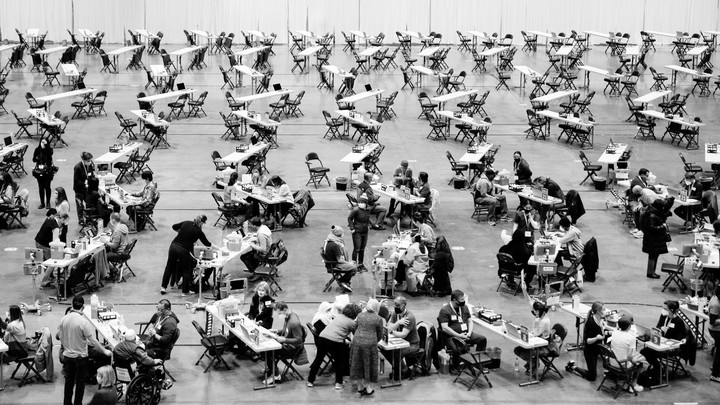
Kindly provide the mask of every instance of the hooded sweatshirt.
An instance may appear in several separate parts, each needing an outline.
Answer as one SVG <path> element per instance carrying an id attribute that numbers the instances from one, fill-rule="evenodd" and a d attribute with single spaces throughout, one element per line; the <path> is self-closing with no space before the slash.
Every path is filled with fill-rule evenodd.
<path id="1" fill-rule="evenodd" d="M 147 348 L 155 347 L 167 350 L 171 348 L 171 342 L 176 333 L 179 333 L 177 325 L 180 321 L 172 311 L 168 311 L 161 316 L 154 315 L 151 321 L 155 327 L 155 333 L 161 336 L 159 340 L 152 338 Z"/>
<path id="2" fill-rule="evenodd" d="M 110 240 L 106 246 L 114 252 L 122 252 L 125 248 L 128 243 L 128 235 L 129 231 L 126 225 L 122 223 L 117 223 L 114 228 Z"/>
<path id="3" fill-rule="evenodd" d="M 337 236 L 330 232 L 325 242 L 325 246 L 324 250 L 328 260 L 334 260 L 340 262 L 346 262 L 348 257 L 342 237 Z"/>

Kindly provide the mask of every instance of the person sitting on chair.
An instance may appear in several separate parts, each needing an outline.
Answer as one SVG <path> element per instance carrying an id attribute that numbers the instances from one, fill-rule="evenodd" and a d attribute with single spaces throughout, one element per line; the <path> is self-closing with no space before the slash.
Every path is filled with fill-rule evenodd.
<path id="1" fill-rule="evenodd" d="M 121 213 L 113 212 L 110 217 L 109 229 L 112 231 L 110 237 L 103 237 L 107 254 L 107 259 L 109 263 L 115 260 L 123 253 L 128 243 L 128 228 L 126 224 L 127 218 L 120 214 Z M 110 270 L 113 275 L 118 273 L 119 271 L 114 265 L 110 263 Z"/>
<path id="2" fill-rule="evenodd" d="M 179 320 L 175 314 L 171 310 L 171 304 L 169 300 L 165 299 L 161 299 L 157 305 L 157 311 L 153 316 L 148 327 L 148 336 L 145 343 L 147 352 L 150 357 L 160 359 L 165 359 L 171 350 L 179 332 L 178 326 Z"/>
<path id="3" fill-rule="evenodd" d="M 429 261 L 428 250 L 422 241 L 420 235 L 415 235 L 413 242 L 408 248 L 403 256 L 401 256 L 401 260 L 404 266 L 398 266 L 398 271 L 402 271 L 399 267 L 405 267 L 407 285 L 406 290 L 409 293 L 417 293 L 418 289 L 422 284 L 429 268 Z"/>
<path id="4" fill-rule="evenodd" d="M 395 171 L 393 175 L 393 185 L 398 189 L 402 186 L 408 187 L 412 189 L 413 184 L 412 175 L 413 173 L 411 169 L 407 160 L 402 160 L 399 167 Z M 396 206 L 396 200 L 391 198 L 388 210 L 386 215 L 391 215 L 394 213 Z"/>
<path id="5" fill-rule="evenodd" d="M 275 376 L 271 375 L 264 382 L 267 386 L 281 380 L 280 370 L 271 362 L 280 359 L 293 359 L 296 355 L 298 350 L 304 350 L 303 346 L 306 335 L 305 328 L 301 323 L 297 314 L 290 311 L 287 304 L 283 301 L 279 301 L 275 303 L 275 314 L 277 314 L 282 324 L 282 328 L 271 330 L 272 336 L 276 341 L 282 345 L 282 348 L 274 351 L 272 356 L 266 357 L 266 366 L 268 370 L 275 370 Z"/>
<path id="6" fill-rule="evenodd" d="M 332 271 L 342 273 L 342 275 L 338 280 L 338 284 L 348 292 L 352 292 L 351 281 L 352 277 L 356 274 L 358 267 L 355 262 L 346 260 L 348 256 L 342 236 L 344 231 L 340 226 L 334 225 L 326 240 L 323 248 L 326 260 L 336 262 Z"/>
<path id="7" fill-rule="evenodd" d="M 113 359 L 116 364 L 119 362 L 122 367 L 128 367 L 133 363 L 143 366 L 152 366 L 161 364 L 163 360 L 158 358 L 153 358 L 148 355 L 142 343 L 137 337 L 136 332 L 132 329 L 127 329 L 123 334 L 124 339 L 113 348 Z"/>
<path id="8" fill-rule="evenodd" d="M 562 265 L 562 259 L 565 258 L 571 260 L 573 260 L 584 253 L 584 245 L 581 240 L 581 232 L 578 228 L 571 224 L 570 220 L 567 216 L 560 218 L 559 225 L 560 229 L 564 234 L 560 236 L 553 237 L 559 245 L 566 245 L 566 248 L 557 254 L 556 261 L 559 265 Z"/>
<path id="9" fill-rule="evenodd" d="M 108 226 L 110 216 L 113 211 L 113 206 L 105 202 L 105 190 L 99 189 L 99 180 L 95 177 L 90 177 L 87 181 L 87 197 L 86 195 L 85 205 L 88 212 L 103 220 L 103 228 Z M 98 233 L 100 233 L 102 229 L 98 229 Z"/>
<path id="10" fill-rule="evenodd" d="M 457 356 L 464 353 L 452 338 L 455 338 L 463 342 L 468 346 L 475 345 L 477 351 L 485 350 L 487 343 L 486 337 L 473 330 L 474 323 L 471 319 L 471 312 L 465 304 L 465 294 L 460 290 L 454 290 L 451 294 L 451 299 L 449 303 L 444 304 L 440 310 L 438 317 L 441 330 L 445 338 L 445 342 L 448 347 L 453 353 L 455 358 L 453 363 L 457 363 Z"/>
<path id="11" fill-rule="evenodd" d="M 413 194 L 423 198 L 423 202 L 415 205 L 415 208 L 425 216 L 429 211 L 432 206 L 432 197 L 431 190 L 429 186 L 429 176 L 427 172 L 421 171 L 419 174 L 418 179 Z"/>
<path id="12" fill-rule="evenodd" d="M 389 336 L 396 337 L 406 340 L 410 345 L 408 348 L 399 349 L 399 356 L 402 360 L 408 355 L 415 353 L 419 350 L 419 346 L 420 340 L 416 325 L 417 323 L 416 318 L 412 312 L 407 309 L 407 300 L 404 296 L 399 296 L 394 299 L 394 312 L 392 313 L 387 325 Z M 397 355 L 392 351 L 385 351 L 381 349 L 381 353 L 393 366 L 393 372 L 390 379 L 396 381 L 400 379 L 400 371 L 404 372 L 407 367 L 413 365 L 405 365 L 401 359 L 401 364 L 397 364 Z"/>
<path id="13" fill-rule="evenodd" d="M 635 391 L 639 392 L 643 391 L 643 387 L 637 383 L 638 376 L 642 367 L 641 363 L 646 362 L 645 358 L 636 350 L 637 340 L 635 336 L 629 332 L 631 325 L 630 319 L 622 316 L 618 321 L 618 330 L 613 331 L 609 339 L 611 348 L 619 362 L 626 363 L 627 367 L 630 368 L 640 364 L 631 377 L 631 383 Z"/>
<path id="14" fill-rule="evenodd" d="M 695 175 L 686 171 L 683 182 L 681 182 L 682 191 L 686 193 L 688 200 L 692 199 L 698 201 L 702 201 L 703 188 L 702 184 L 695 179 Z M 693 222 L 692 216 L 702 210 L 702 204 L 696 204 L 687 206 L 679 205 L 673 212 L 684 221 L 684 227 L 690 227 Z"/>
<path id="15" fill-rule="evenodd" d="M 655 328 L 660 329 L 663 338 L 680 341 L 682 346 L 686 343 L 687 329 L 684 321 L 678 316 L 679 306 L 678 301 L 672 300 L 666 300 Z M 640 352 L 647 360 L 651 368 L 658 371 L 660 370 L 660 363 L 661 353 L 649 347 L 645 347 Z"/>
<path id="16" fill-rule="evenodd" d="M 144 229 L 145 225 L 145 221 L 142 217 L 138 219 L 136 213 L 138 209 L 144 209 L 154 203 L 158 195 L 157 184 L 153 179 L 153 173 L 147 170 L 142 172 L 141 177 L 145 182 L 142 191 L 130 194 L 135 197 L 141 197 L 141 200 L 137 204 L 127 206 L 126 211 L 130 219 L 135 220 L 135 227 L 136 231 L 140 231 Z"/>
<path id="17" fill-rule="evenodd" d="M 495 195 L 495 188 L 492 182 L 496 174 L 493 169 L 487 169 L 474 186 L 473 195 L 475 203 L 482 205 L 488 206 L 487 220 L 489 225 L 495 226 L 499 213 L 500 217 L 500 220 L 509 221 L 507 214 L 507 205 L 505 195 Z"/>
<path id="18" fill-rule="evenodd" d="M 422 242 L 431 252 L 435 249 L 436 238 L 435 233 L 431 226 L 424 222 L 422 214 L 419 212 L 413 213 L 412 222 L 413 226 L 416 230 L 414 235 L 419 235 Z"/>
<path id="19" fill-rule="evenodd" d="M 533 182 L 533 186 L 541 188 L 546 188 L 548 192 L 548 196 L 558 198 L 561 202 L 555 205 L 540 204 L 536 203 L 536 207 L 539 211 L 541 223 L 547 227 L 551 227 L 545 222 L 553 218 L 555 208 L 564 206 L 565 201 L 565 197 L 563 192 L 559 185 L 553 180 L 540 175 Z M 551 216 L 547 214 L 552 213 Z"/>
<path id="20" fill-rule="evenodd" d="M 522 152 L 516 150 L 513 154 L 513 166 L 514 174 L 516 177 L 515 184 L 531 185 L 532 181 L 532 172 L 528 163 L 522 156 Z"/>
<path id="21" fill-rule="evenodd" d="M 254 217 L 249 220 L 249 231 L 255 233 L 255 238 L 250 243 L 251 250 L 240 257 L 242 261 L 246 266 L 248 272 L 253 273 L 249 280 L 250 282 L 255 280 L 259 277 L 254 274 L 255 269 L 260 266 L 260 265 L 269 251 L 272 244 L 272 232 L 267 226 L 263 224 L 260 217 Z"/>
<path id="22" fill-rule="evenodd" d="M 536 273 L 536 266 L 527 264 L 533 253 L 532 249 L 527 245 L 524 232 L 519 228 L 514 231 L 510 240 L 504 245 L 499 248 L 499 253 L 505 253 L 510 255 L 515 263 L 523 265 L 524 273 L 524 280 L 529 289 L 532 290 L 531 284 Z M 512 289 L 516 288 L 516 285 L 513 280 L 508 282 L 508 287 Z M 501 238 L 506 236 L 504 229 Z"/>

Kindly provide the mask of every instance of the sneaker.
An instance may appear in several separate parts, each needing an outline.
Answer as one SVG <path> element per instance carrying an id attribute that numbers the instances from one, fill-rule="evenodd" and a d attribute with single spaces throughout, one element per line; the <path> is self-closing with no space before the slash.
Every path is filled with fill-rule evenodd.
<path id="1" fill-rule="evenodd" d="M 263 381 L 264 385 L 271 385 L 275 383 L 277 383 L 281 381 L 281 376 L 276 376 L 272 377 L 273 376 L 269 377 Z"/>
<path id="2" fill-rule="evenodd" d="M 351 286 L 349 283 L 345 282 L 338 282 L 339 285 L 343 288 L 349 292 L 351 292 L 353 291 Z"/>
<path id="3" fill-rule="evenodd" d="M 514 220 L 508 217 L 510 216 L 505 215 L 500 218 L 501 221 L 507 222 L 511 222 Z"/>
<path id="4" fill-rule="evenodd" d="M 164 295 L 166 294 L 166 289 L 161 287 L 160 292 L 163 296 Z"/>
<path id="5" fill-rule="evenodd" d="M 367 272 L 368 270 L 363 264 L 359 264 L 357 268 L 357 272 Z"/>
<path id="6" fill-rule="evenodd" d="M 496 222 L 494 221 L 488 221 L 488 225 L 492 226 L 496 226 Z"/>
<path id="7" fill-rule="evenodd" d="M 306 385 L 311 388 L 314 387 L 314 383 L 308 381 Z"/>
<path id="8" fill-rule="evenodd" d="M 633 234 L 634 237 L 638 239 L 642 239 L 644 235 L 645 234 L 641 231 L 637 231 L 637 232 Z"/>
<path id="9" fill-rule="evenodd" d="M 720 383 L 720 377 L 716 376 L 710 376 L 710 380 L 716 382 Z"/>
<path id="10" fill-rule="evenodd" d="M 163 390 L 167 390 L 171 388 L 173 385 L 173 381 L 169 379 L 165 379 L 162 383 L 161 387 Z"/>
<path id="11" fill-rule="evenodd" d="M 196 295 L 198 293 L 191 291 L 190 291 L 186 293 L 181 293 L 181 297 L 185 297 L 192 296 Z"/>
<path id="12" fill-rule="evenodd" d="M 575 366 L 575 362 L 573 361 L 569 361 L 566 366 L 565 368 L 567 372 L 572 372 L 574 370 Z"/>
<path id="13" fill-rule="evenodd" d="M 377 224 L 373 225 L 370 227 L 374 230 L 386 230 L 386 228 L 384 226 Z"/>
<path id="14" fill-rule="evenodd" d="M 633 387 L 632 388 L 637 392 L 642 392 L 644 389 L 644 387 L 638 384 L 637 384 Z"/>
<path id="15" fill-rule="evenodd" d="M 334 388 L 336 390 L 342 390 L 344 386 L 342 383 L 335 383 Z"/>
<path id="16" fill-rule="evenodd" d="M 45 205 L 44 204 L 40 204 L 38 207 L 38 209 L 44 209 L 45 207 Z"/>

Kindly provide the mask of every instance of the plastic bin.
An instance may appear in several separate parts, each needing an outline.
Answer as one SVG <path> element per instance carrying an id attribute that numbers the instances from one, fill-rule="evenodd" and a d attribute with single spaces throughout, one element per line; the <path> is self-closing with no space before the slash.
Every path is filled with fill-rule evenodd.
<path id="1" fill-rule="evenodd" d="M 348 181 L 347 177 L 337 177 L 335 178 L 336 186 L 336 190 L 340 191 L 344 191 L 348 189 L 347 188 Z"/>
<path id="2" fill-rule="evenodd" d="M 464 176 L 455 176 L 454 175 L 453 180 L 454 189 L 462 189 L 466 187 L 467 181 Z"/>
<path id="3" fill-rule="evenodd" d="M 595 189 L 599 191 L 602 191 L 606 190 L 607 184 L 607 178 L 599 176 L 597 176 L 593 178 Z"/>

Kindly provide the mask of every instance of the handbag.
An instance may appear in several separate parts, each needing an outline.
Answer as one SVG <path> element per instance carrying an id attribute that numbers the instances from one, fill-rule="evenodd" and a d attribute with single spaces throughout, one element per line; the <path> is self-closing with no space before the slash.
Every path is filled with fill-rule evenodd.
<path id="1" fill-rule="evenodd" d="M 664 236 L 663 241 L 666 242 L 671 242 L 672 240 L 672 238 L 668 227 L 667 224 L 664 224 Z"/>

